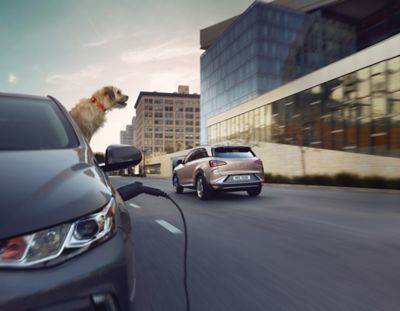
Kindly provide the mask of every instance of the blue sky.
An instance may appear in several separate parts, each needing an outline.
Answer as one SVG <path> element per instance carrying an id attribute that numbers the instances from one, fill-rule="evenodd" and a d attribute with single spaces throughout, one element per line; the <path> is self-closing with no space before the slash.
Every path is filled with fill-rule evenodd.
<path id="1" fill-rule="evenodd" d="M 222 20 L 241 13 L 251 4 L 253 0 L 204 0 L 200 1 L 166 0 L 143 1 L 131 0 L 0 0 L 0 91 L 56 96 L 68 110 L 81 98 L 88 97 L 97 89 L 105 85 L 116 85 L 130 96 L 129 105 L 123 110 L 110 112 L 107 117 L 107 123 L 94 137 L 91 144 L 94 151 L 104 151 L 107 145 L 119 142 L 119 131 L 129 123 L 134 114 L 134 103 L 140 91 L 175 91 L 178 84 L 188 84 L 193 92 L 199 93 L 200 87 L 199 58 L 202 51 L 199 48 L 199 30 Z"/>

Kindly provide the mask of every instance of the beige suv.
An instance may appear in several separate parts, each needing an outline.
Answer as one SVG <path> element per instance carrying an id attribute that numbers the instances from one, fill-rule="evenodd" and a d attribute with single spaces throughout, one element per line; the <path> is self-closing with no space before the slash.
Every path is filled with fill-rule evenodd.
<path id="1" fill-rule="evenodd" d="M 264 173 L 262 161 L 258 159 L 250 147 L 244 146 L 239 146 L 218 145 L 214 146 L 200 146 L 190 151 L 183 160 L 178 160 L 173 172 L 173 185 L 176 193 L 182 193 L 185 188 L 191 188 L 196 190 L 197 196 L 201 199 L 206 199 L 210 197 L 214 191 L 247 191 L 249 196 L 256 196 L 260 194 L 264 177 Z"/>

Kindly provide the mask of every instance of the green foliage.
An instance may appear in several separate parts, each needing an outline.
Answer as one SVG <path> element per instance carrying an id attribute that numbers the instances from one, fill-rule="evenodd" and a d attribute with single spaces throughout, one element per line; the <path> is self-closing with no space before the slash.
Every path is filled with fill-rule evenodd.
<path id="1" fill-rule="evenodd" d="M 335 175 L 325 175 L 321 174 L 317 175 L 309 175 L 290 177 L 278 174 L 271 174 L 269 173 L 265 174 L 265 183 L 291 184 L 318 185 L 323 186 L 357 187 L 387 189 L 400 189 L 400 178 L 386 178 L 378 176 L 370 176 L 362 177 L 355 174 L 342 172 Z"/>

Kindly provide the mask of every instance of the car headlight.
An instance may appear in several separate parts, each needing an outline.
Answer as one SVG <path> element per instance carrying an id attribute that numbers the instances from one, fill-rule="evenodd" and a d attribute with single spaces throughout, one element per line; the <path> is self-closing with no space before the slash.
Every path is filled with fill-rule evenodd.
<path id="1" fill-rule="evenodd" d="M 82 252 L 95 244 L 100 243 L 110 238 L 115 231 L 115 219 L 116 205 L 114 199 L 111 199 L 107 205 L 100 211 L 84 217 L 72 222 L 63 224 L 23 236 L 19 236 L 4 240 L 0 240 L 0 267 L 25 267 L 47 262 L 62 257 L 68 257 Z"/>

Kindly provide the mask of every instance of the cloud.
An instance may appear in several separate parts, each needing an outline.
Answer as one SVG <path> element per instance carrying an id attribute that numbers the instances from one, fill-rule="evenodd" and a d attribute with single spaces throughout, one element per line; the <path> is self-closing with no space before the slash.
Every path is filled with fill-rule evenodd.
<path id="1" fill-rule="evenodd" d="M 83 44 L 82 48 L 87 48 L 96 47 L 104 45 L 108 43 L 108 42 L 105 38 L 97 41 L 90 42 Z"/>
<path id="2" fill-rule="evenodd" d="M 8 77 L 8 82 L 12 84 L 16 84 L 17 83 L 19 79 L 12 73 L 10 73 Z"/>
<path id="3" fill-rule="evenodd" d="M 82 48 L 92 48 L 106 45 L 123 37 L 121 34 L 115 34 L 107 37 L 103 37 L 103 38 L 96 41 L 88 42 L 82 45 Z"/>
<path id="4" fill-rule="evenodd" d="M 172 43 L 168 43 L 153 47 L 142 50 L 124 51 L 120 56 L 121 61 L 125 63 L 141 63 L 153 61 L 161 61 L 168 60 L 176 58 L 185 57 L 192 55 L 199 55 L 202 53 L 198 48 L 181 46 L 176 46 Z"/>
<path id="5" fill-rule="evenodd" d="M 100 75 L 104 72 L 104 68 L 97 66 L 90 66 L 76 72 L 70 73 L 58 74 L 60 73 L 50 75 L 46 78 L 46 82 L 50 84 L 67 85 L 71 85 L 78 86 L 86 83 L 89 81 L 93 81 L 97 80 Z"/>

